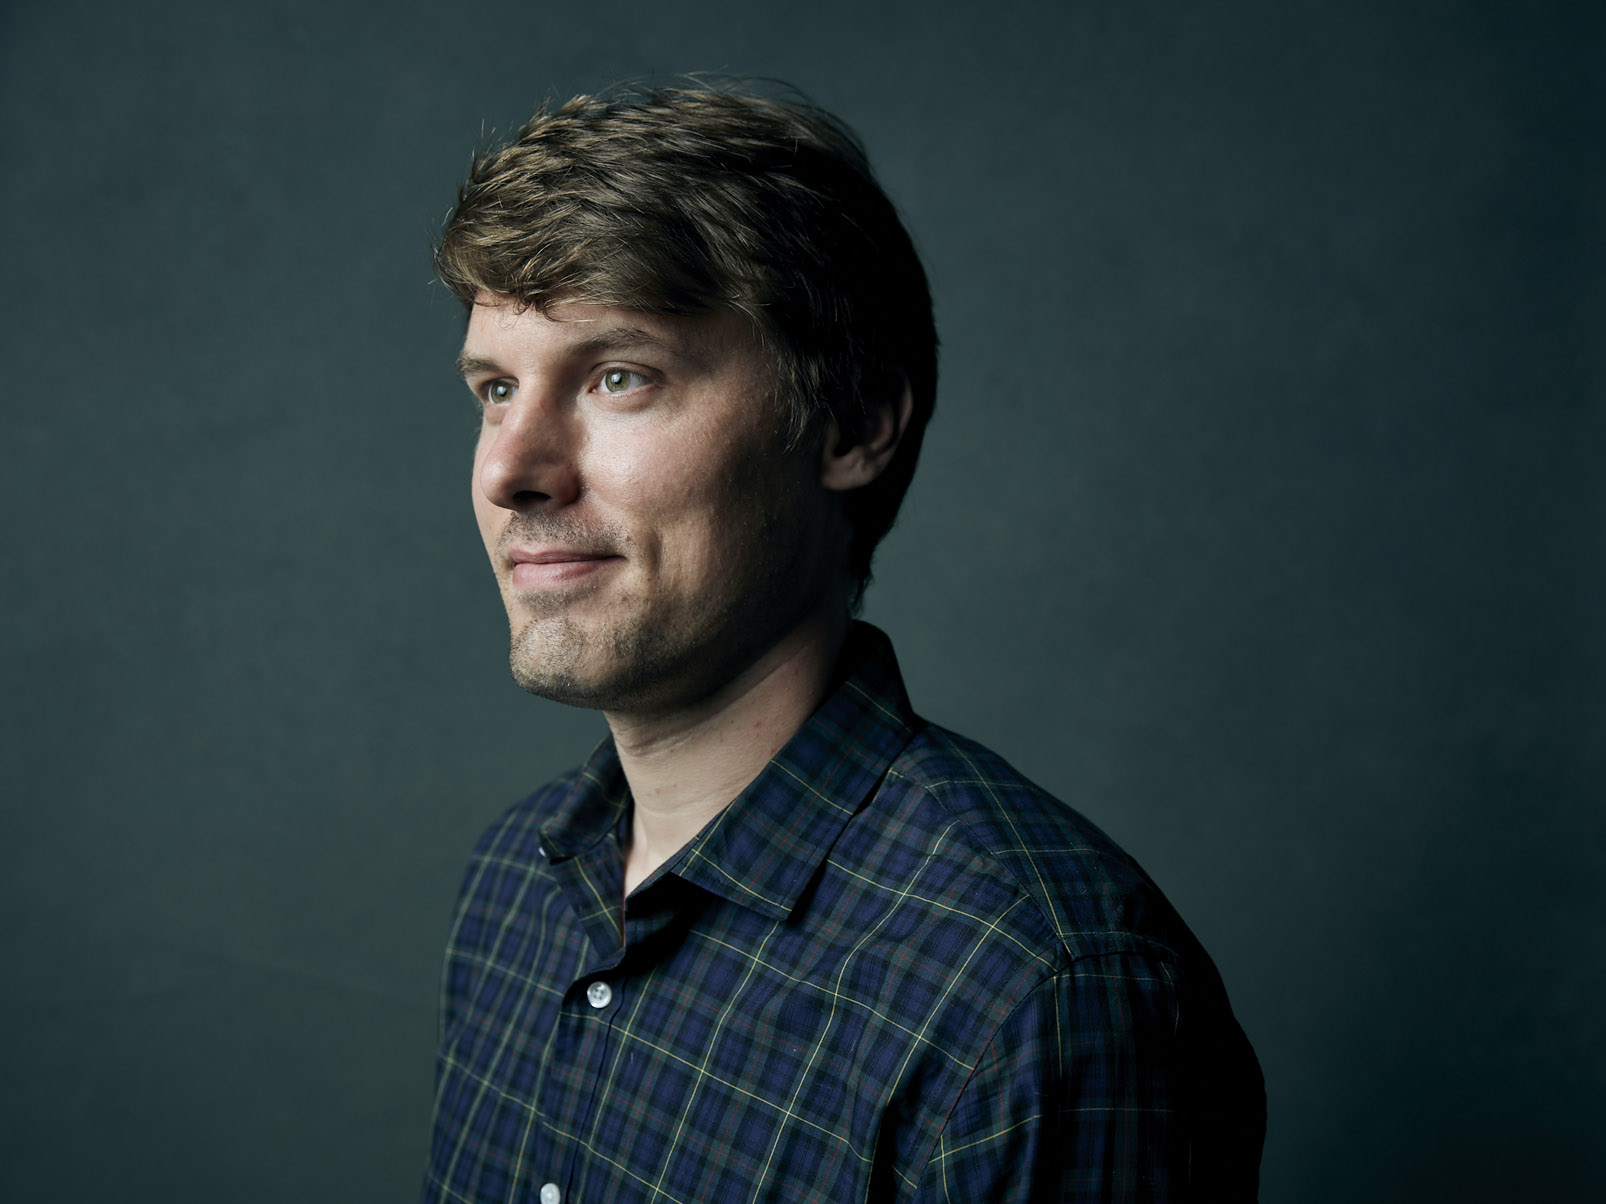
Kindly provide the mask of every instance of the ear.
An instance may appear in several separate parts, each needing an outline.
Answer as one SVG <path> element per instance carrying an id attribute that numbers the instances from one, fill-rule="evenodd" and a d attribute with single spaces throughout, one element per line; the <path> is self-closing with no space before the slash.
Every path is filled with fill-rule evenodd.
<path id="1" fill-rule="evenodd" d="M 912 393 L 907 378 L 899 374 L 893 387 L 879 392 L 868 400 L 868 412 L 854 430 L 844 430 L 834 418 L 828 422 L 821 454 L 821 483 L 827 490 L 846 491 L 865 486 L 881 475 L 895 455 L 911 417 L 913 404 Z"/>

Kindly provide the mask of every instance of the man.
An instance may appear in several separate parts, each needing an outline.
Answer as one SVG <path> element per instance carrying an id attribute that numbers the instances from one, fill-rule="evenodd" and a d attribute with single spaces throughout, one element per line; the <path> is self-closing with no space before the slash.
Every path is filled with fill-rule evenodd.
<path id="1" fill-rule="evenodd" d="M 464 883 L 445 963 L 429 1201 L 605 1202 L 1253 1199 L 1265 1118 L 1260 1073 L 1209 959 L 1143 872 L 1098 830 L 984 749 L 914 716 L 885 636 L 850 619 L 909 480 L 935 395 L 936 341 L 926 280 L 911 243 L 850 132 L 817 108 L 692 88 L 576 101 L 534 117 L 510 145 L 477 159 L 437 251 L 438 272 L 469 310 L 459 367 L 483 414 L 472 479 L 475 510 L 510 619 L 512 672 L 532 693 L 604 711 L 611 734 L 585 765 L 512 808 L 480 841 Z"/>

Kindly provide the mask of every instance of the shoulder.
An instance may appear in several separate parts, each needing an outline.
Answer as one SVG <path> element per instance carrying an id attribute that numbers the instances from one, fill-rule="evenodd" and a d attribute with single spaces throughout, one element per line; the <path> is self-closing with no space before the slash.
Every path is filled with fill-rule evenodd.
<path id="1" fill-rule="evenodd" d="M 1178 1097 L 1169 1104 L 1195 1109 L 1194 1092 L 1215 1091 L 1232 1124 L 1244 1120 L 1248 1140 L 1264 1107 L 1260 1073 L 1213 961 L 1159 888 L 1135 860 L 1093 822 L 1031 781 L 995 752 L 952 732 L 929 726 L 921 730 L 890 767 L 882 792 L 904 823 L 941 834 L 946 853 L 932 858 L 965 867 L 948 884 L 1001 938 L 989 942 L 990 956 L 1012 962 L 1020 973 L 1017 989 L 1003 994 L 1012 1009 L 986 1036 L 992 1050 L 1029 1049 L 1054 1034 L 1075 1044 L 1080 1057 L 1170 1082 Z"/>
<path id="2" fill-rule="evenodd" d="M 962 890 L 975 897 L 1008 896 L 1024 904 L 1013 910 L 1038 930 L 1037 937 L 1057 946 L 1058 961 L 1131 953 L 1166 964 L 1190 959 L 1197 946 L 1171 905 L 1138 863 L 1093 822 L 1025 777 L 996 752 L 938 726 L 925 726 L 890 766 L 882 792 L 916 829 L 941 830 L 945 843 L 967 863 Z"/>
<path id="3" fill-rule="evenodd" d="M 944 914 L 921 921 L 954 928 L 956 912 L 969 919 L 968 941 L 955 957 L 917 927 L 904 940 L 913 987 L 921 986 L 930 965 L 950 988 L 926 1028 L 961 1067 L 962 1083 L 941 1109 L 940 1131 L 927 1148 L 918 1199 L 1104 1198 L 1115 1184 L 1141 1184 L 1157 1198 L 1252 1199 L 1266 1111 L 1262 1074 L 1210 957 L 1141 866 L 1092 821 L 1021 774 L 996 752 L 941 728 L 926 725 L 891 762 L 870 810 L 880 810 L 881 848 L 910 850 L 886 860 L 921 867 L 899 889 L 908 900 L 942 900 Z"/>

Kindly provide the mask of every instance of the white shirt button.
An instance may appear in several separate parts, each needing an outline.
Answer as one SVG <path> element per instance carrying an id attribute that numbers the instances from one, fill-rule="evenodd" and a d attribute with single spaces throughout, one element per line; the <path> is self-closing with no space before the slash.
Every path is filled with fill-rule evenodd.
<path id="1" fill-rule="evenodd" d="M 586 992 L 588 1000 L 593 1007 L 599 1009 L 607 1007 L 612 1002 L 612 991 L 610 986 L 605 982 L 598 980 L 589 985 Z M 543 1197 L 543 1204 L 549 1203 Z"/>
<path id="2" fill-rule="evenodd" d="M 550 1182 L 543 1184 L 539 1193 L 541 1204 L 561 1204 L 561 1193 L 556 1183 Z"/>

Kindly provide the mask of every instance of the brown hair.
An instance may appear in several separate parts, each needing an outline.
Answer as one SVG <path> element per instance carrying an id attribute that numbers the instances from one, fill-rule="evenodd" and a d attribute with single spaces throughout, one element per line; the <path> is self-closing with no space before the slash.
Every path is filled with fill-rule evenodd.
<path id="1" fill-rule="evenodd" d="M 509 144 L 477 155 L 435 252 L 436 272 L 467 308 L 482 289 L 540 308 L 569 299 L 666 314 L 697 314 L 724 307 L 748 314 L 767 346 L 794 441 L 827 415 L 846 433 L 860 429 L 869 399 L 889 392 L 895 401 L 907 379 L 915 405 L 897 456 L 877 480 L 844 499 L 853 532 L 849 567 L 862 595 L 875 546 L 890 528 L 908 485 L 935 399 L 937 342 L 927 280 L 911 240 L 873 174 L 860 141 L 844 123 L 810 103 L 697 86 L 579 96 L 553 110 L 544 105 Z"/>

